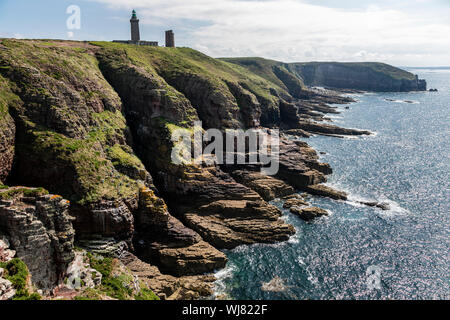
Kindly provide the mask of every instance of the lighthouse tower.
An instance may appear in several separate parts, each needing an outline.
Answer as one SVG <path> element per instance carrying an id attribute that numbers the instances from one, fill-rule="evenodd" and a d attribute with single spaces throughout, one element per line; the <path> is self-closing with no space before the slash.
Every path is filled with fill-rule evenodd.
<path id="1" fill-rule="evenodd" d="M 132 17 L 130 21 L 131 25 L 131 40 L 137 42 L 141 41 L 140 40 L 139 21 L 138 17 L 137 19 L 136 11 L 134 9 L 132 12 Z"/>

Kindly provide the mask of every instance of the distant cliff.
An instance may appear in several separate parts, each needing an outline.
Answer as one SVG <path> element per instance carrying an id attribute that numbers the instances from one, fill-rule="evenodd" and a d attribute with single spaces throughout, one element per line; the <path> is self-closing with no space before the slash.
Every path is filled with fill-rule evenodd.
<path id="1" fill-rule="evenodd" d="M 310 63 L 295 63 L 291 65 L 303 79 L 306 85 L 311 86 L 320 86 L 336 88 L 353 89 L 369 91 L 384 92 L 425 91 L 427 88 L 426 80 L 420 80 L 416 75 L 398 68 L 382 63 L 348 63 L 326 62 L 312 62 Z"/>
<path id="2" fill-rule="evenodd" d="M 388 92 L 423 91 L 427 89 L 427 84 L 425 80 L 418 79 L 416 75 L 401 69 L 382 63 L 349 63 L 327 62 L 293 63 L 284 63 L 276 61 L 259 58 L 224 58 L 222 60 L 242 66 L 273 83 L 277 83 L 293 96 L 298 97 L 302 96 L 300 88 L 307 86 L 320 86 L 332 88 L 364 90 L 365 91 Z"/>

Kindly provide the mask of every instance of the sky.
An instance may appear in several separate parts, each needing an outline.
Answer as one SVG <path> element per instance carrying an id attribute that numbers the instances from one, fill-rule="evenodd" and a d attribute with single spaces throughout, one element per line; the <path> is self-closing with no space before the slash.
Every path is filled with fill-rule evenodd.
<path id="1" fill-rule="evenodd" d="M 214 57 L 230 57 L 257 56 L 287 62 L 320 61 L 376 61 L 389 63 L 398 66 L 450 66 L 450 0 L 242 0 L 52 0 L 0 0 L 0 37 L 87 40 L 126 40 L 130 38 L 129 21 L 133 8 L 137 11 L 140 22 L 142 40 L 157 41 L 164 45 L 164 30 L 174 29 L 177 46 L 188 46 Z M 80 27 L 67 21 L 74 12 L 66 13 L 71 4 L 80 8 Z"/>

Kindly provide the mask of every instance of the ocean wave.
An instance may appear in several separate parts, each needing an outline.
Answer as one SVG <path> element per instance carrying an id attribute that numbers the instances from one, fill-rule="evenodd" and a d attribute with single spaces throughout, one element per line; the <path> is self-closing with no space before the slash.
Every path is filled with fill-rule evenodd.
<path id="1" fill-rule="evenodd" d="M 228 263 L 226 267 L 225 268 L 220 270 L 214 274 L 215 278 L 218 279 L 214 282 L 213 293 L 213 297 L 216 298 L 227 296 L 227 298 L 229 298 L 227 290 L 226 280 L 233 277 L 234 271 L 235 273 L 236 268 L 232 263 Z"/>
<path id="2" fill-rule="evenodd" d="M 398 103 L 415 104 L 420 104 L 420 102 L 415 100 L 406 100 L 394 99 L 386 98 L 382 100 L 389 102 Z"/>
<path id="3" fill-rule="evenodd" d="M 348 199 L 346 203 L 355 207 L 369 207 L 365 203 L 370 203 L 387 204 L 389 209 L 385 210 L 378 207 L 374 207 L 372 208 L 381 214 L 386 215 L 408 215 L 412 213 L 403 207 L 397 202 L 393 200 L 383 197 L 378 198 L 380 199 L 371 199 L 360 196 L 352 193 L 348 193 Z"/>
<path id="4" fill-rule="evenodd" d="M 354 192 L 344 185 L 338 182 L 329 182 L 325 184 L 335 189 L 343 191 L 347 193 L 347 200 L 344 201 L 340 200 L 339 201 L 355 207 L 362 208 L 372 208 L 382 215 L 390 216 L 397 215 L 410 215 L 413 213 L 405 208 L 404 208 L 397 202 L 384 196 L 381 196 L 377 198 L 371 198 L 363 196 Z M 371 207 L 363 203 L 375 203 L 382 204 L 387 204 L 389 208 L 386 211 L 378 207 Z"/>

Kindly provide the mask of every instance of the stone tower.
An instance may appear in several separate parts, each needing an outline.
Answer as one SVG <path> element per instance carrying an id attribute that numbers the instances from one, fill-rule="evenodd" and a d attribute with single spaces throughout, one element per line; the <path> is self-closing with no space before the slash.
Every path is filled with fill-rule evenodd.
<path id="1" fill-rule="evenodd" d="M 140 41 L 139 21 L 139 19 L 137 19 L 136 12 L 134 9 L 132 12 L 132 17 L 130 21 L 131 25 L 131 41 L 136 41 L 136 42 Z"/>
<path id="2" fill-rule="evenodd" d="M 166 47 L 175 47 L 175 45 L 174 34 L 172 30 L 167 30 L 165 34 L 166 34 Z"/>

